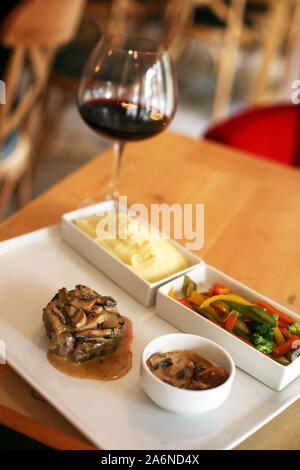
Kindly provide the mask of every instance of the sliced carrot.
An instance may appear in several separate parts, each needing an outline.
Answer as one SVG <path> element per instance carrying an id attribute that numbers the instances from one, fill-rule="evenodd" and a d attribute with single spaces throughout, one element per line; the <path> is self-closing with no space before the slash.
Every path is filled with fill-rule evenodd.
<path id="1" fill-rule="evenodd" d="M 236 323 L 237 319 L 238 318 L 236 314 L 230 314 L 227 320 L 226 321 L 225 325 L 226 329 L 231 330 L 233 329 Z"/>
<path id="2" fill-rule="evenodd" d="M 282 329 L 282 328 L 286 328 L 287 327 L 287 323 L 284 322 L 280 320 L 278 320 L 278 327 Z"/>
<path id="3" fill-rule="evenodd" d="M 214 284 L 213 285 L 213 293 L 216 295 L 228 294 L 229 292 L 229 288 L 221 284 L 217 283 L 216 283 Z"/>
<path id="4" fill-rule="evenodd" d="M 284 328 L 280 328 L 280 330 L 286 339 L 291 339 L 291 335 L 292 336 L 285 327 Z"/>
<path id="5" fill-rule="evenodd" d="M 273 349 L 272 354 L 275 357 L 279 357 L 287 353 L 292 347 L 294 340 L 295 339 L 288 339 L 286 342 L 277 347 Z"/>
<path id="6" fill-rule="evenodd" d="M 281 330 L 284 336 L 288 339 L 293 339 L 294 341 L 299 340 L 300 340 L 300 337 L 296 335 L 291 334 L 286 328 L 282 328 Z"/>
<path id="7" fill-rule="evenodd" d="M 266 302 L 262 301 L 259 305 L 264 308 L 268 310 L 269 312 L 273 314 L 277 314 L 279 316 L 279 320 L 287 324 L 294 323 L 295 321 L 293 318 L 286 314 L 285 314 Z"/>

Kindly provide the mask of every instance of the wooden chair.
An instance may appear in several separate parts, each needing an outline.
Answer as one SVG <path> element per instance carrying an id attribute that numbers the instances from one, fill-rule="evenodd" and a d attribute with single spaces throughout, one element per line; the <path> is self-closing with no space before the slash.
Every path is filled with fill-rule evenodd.
<path id="1" fill-rule="evenodd" d="M 161 9 L 163 9 L 164 0 L 146 0 L 142 1 L 134 0 L 88 0 L 87 7 L 87 13 L 93 15 L 93 19 L 98 23 L 101 34 L 115 34 L 113 33 L 123 34 L 127 33 L 142 34 L 143 24 L 154 16 L 158 16 Z"/>
<path id="2" fill-rule="evenodd" d="M 166 16 L 165 41 L 170 44 L 171 49 L 175 55 L 179 54 L 190 39 L 196 39 L 206 46 L 213 59 L 216 70 L 216 90 L 213 105 L 212 120 L 215 121 L 223 118 L 227 115 L 231 98 L 234 78 L 237 69 L 239 54 L 243 51 L 247 51 L 254 46 L 262 48 L 262 58 L 256 76 L 254 73 L 253 88 L 249 94 L 248 103 L 255 103 L 263 100 L 270 83 L 269 74 L 274 57 L 280 52 L 287 34 L 287 28 L 290 18 L 290 4 L 297 0 L 232 0 L 228 2 L 221 0 L 186 0 L 183 6 L 180 0 L 171 0 L 168 5 Z M 224 26 L 218 27 L 198 25 L 193 22 L 193 14 L 196 7 L 208 7 Z M 247 6 L 252 3 L 259 4 L 265 7 L 260 11 L 248 11 Z"/>
<path id="3" fill-rule="evenodd" d="M 246 3 L 246 0 L 232 0 L 228 4 L 221 0 L 186 0 L 184 8 L 181 8 L 180 1 L 174 0 L 178 8 L 173 8 L 175 5 L 173 0 L 166 11 L 166 19 L 167 23 L 165 41 L 169 43 L 172 51 L 175 56 L 179 55 L 187 43 L 192 40 L 197 40 L 207 48 L 213 60 L 216 71 L 217 82 L 213 105 L 212 119 L 217 120 L 224 116 L 226 113 L 231 94 L 233 83 L 233 79 L 237 64 L 239 48 L 242 39 L 247 42 L 251 41 L 252 31 L 244 27 L 243 23 Z M 210 10 L 223 26 L 223 27 L 211 25 L 196 24 L 193 20 L 195 10 L 200 7 L 205 7 Z"/>
<path id="4" fill-rule="evenodd" d="M 252 105 L 265 103 L 273 101 L 276 91 L 272 85 L 270 75 L 271 67 L 275 58 L 279 58 L 284 48 L 288 37 L 290 24 L 292 20 L 292 4 L 294 0 L 268 0 L 269 9 L 264 23 L 262 23 L 260 28 L 259 43 L 261 51 L 261 62 L 254 80 L 252 89 L 249 96 L 248 104 Z M 285 60 L 283 60 L 283 69 L 285 65 Z M 280 86 L 277 87 L 279 91 Z"/>
<path id="5" fill-rule="evenodd" d="M 287 38 L 285 50 L 284 54 L 286 59 L 285 62 L 285 70 L 281 81 L 281 85 L 279 89 L 278 95 L 278 99 L 290 99 L 291 95 L 291 88 L 293 81 L 299 79 L 300 61 L 300 0 L 291 0 L 291 18 L 290 27 Z"/>
<path id="6" fill-rule="evenodd" d="M 0 158 L 0 219 L 4 214 L 6 207 L 16 187 L 18 186 L 18 204 L 24 204 L 30 194 L 34 144 L 39 127 L 40 114 L 40 99 L 46 86 L 53 58 L 57 48 L 71 40 L 76 30 L 84 5 L 84 0 L 25 0 L 11 12 L 3 24 L 0 33 L 0 45 L 11 49 L 11 55 L 5 73 L 4 80 L 6 87 L 6 104 L 0 104 L 0 149 L 5 144 L 12 134 L 18 135 L 14 147 L 5 158 Z M 31 76 L 30 81 L 25 90 L 20 89 L 21 77 L 25 76 Z"/>
<path id="7" fill-rule="evenodd" d="M 270 7 L 270 13 L 268 21 L 262 35 L 263 51 L 261 64 L 255 85 L 252 91 L 250 104 L 271 103 L 275 101 L 290 100 L 292 89 L 291 87 L 292 81 L 299 77 L 300 63 L 300 0 L 272 0 Z M 282 58 L 282 71 L 281 76 L 275 86 L 270 83 L 270 70 L 273 58 L 277 56 Z"/>
<path id="8" fill-rule="evenodd" d="M 156 5 L 157 1 L 145 2 L 140 3 L 135 0 L 88 0 L 86 7 L 77 35 L 72 42 L 61 50 L 55 59 L 48 86 L 43 102 L 43 125 L 47 138 L 41 139 L 38 145 L 39 149 L 35 167 L 35 174 L 40 164 L 41 157 L 45 155 L 54 141 L 59 129 L 60 123 L 66 109 L 75 102 L 79 82 L 84 65 L 91 51 L 103 34 L 123 34 L 132 32 L 139 33 L 143 21 Z M 60 117 L 57 116 L 57 109 L 60 109 Z"/>
<path id="9" fill-rule="evenodd" d="M 72 41 L 59 50 L 53 61 L 53 66 L 49 78 L 47 88 L 44 93 L 41 105 L 42 109 L 42 121 L 41 125 L 44 131 L 38 140 L 37 145 L 37 149 L 33 172 L 35 177 L 43 159 L 55 140 L 61 121 L 68 106 L 76 102 L 76 95 L 83 67 L 90 53 L 100 38 L 99 22 L 95 21 L 93 9 L 91 13 L 88 8 L 84 12 L 76 34 Z M 59 114 L 56 112 L 59 108 Z"/>

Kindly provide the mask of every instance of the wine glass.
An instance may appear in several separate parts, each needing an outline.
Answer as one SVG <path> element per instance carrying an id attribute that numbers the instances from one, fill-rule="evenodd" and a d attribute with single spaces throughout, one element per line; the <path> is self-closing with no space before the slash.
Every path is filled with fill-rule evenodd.
<path id="1" fill-rule="evenodd" d="M 157 42 L 136 36 L 122 35 L 112 35 L 101 38 L 89 57 L 83 72 L 78 93 L 78 109 L 83 120 L 94 130 L 101 135 L 114 141 L 114 166 L 107 199 L 118 199 L 118 183 L 122 155 L 126 141 L 136 141 L 154 136 L 166 128 L 174 116 L 177 104 L 175 70 L 171 56 L 166 47 Z"/>

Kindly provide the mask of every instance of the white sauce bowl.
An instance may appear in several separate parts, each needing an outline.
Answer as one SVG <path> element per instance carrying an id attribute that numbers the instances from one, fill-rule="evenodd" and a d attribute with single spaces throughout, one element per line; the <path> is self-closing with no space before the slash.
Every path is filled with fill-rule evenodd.
<path id="1" fill-rule="evenodd" d="M 235 375 L 235 366 L 231 357 L 225 349 L 208 339 L 195 335 L 180 333 L 175 333 L 162 336 L 155 339 L 146 345 L 142 355 L 141 364 L 141 384 L 144 391 L 156 404 L 165 409 L 172 412 L 190 414 L 199 413 L 205 413 L 218 407 L 224 403 L 229 396 Z M 183 389 L 167 384 L 155 376 L 148 367 L 146 363 L 150 356 L 156 353 L 163 353 L 175 350 L 189 350 L 197 353 L 217 366 L 224 368 L 228 375 L 228 379 L 222 385 L 206 390 L 189 390 Z"/>

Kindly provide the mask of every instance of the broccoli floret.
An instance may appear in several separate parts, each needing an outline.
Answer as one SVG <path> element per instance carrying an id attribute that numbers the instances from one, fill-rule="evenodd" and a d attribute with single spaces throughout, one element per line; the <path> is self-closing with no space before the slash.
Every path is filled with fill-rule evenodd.
<path id="1" fill-rule="evenodd" d="M 300 336 L 300 325 L 296 322 L 289 324 L 287 328 L 290 333 L 295 335 Z"/>
<path id="2" fill-rule="evenodd" d="M 271 342 L 265 339 L 260 335 L 258 333 L 254 333 L 252 336 L 252 339 L 253 343 L 259 351 L 260 351 L 267 354 L 271 354 L 273 350 L 273 346 Z"/>
<path id="3" fill-rule="evenodd" d="M 273 328 L 271 325 L 263 324 L 256 321 L 252 321 L 251 324 L 251 330 L 252 334 L 257 334 L 261 336 L 265 339 L 268 340 L 272 340 L 274 339 L 274 335 Z"/>

